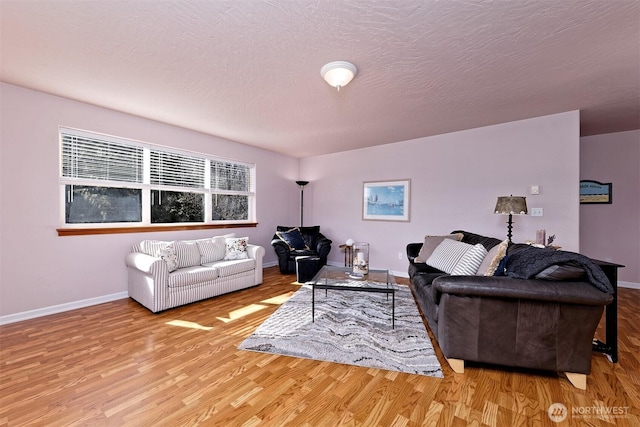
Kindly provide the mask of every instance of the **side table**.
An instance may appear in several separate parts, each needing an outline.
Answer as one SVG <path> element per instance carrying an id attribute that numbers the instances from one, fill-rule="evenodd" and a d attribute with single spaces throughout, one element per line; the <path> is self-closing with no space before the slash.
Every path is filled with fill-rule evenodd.
<path id="1" fill-rule="evenodd" d="M 344 266 L 347 267 L 352 267 L 353 265 L 353 256 L 352 254 L 353 246 L 343 244 L 339 246 L 340 249 L 344 249 L 345 255 Z"/>
<path id="2" fill-rule="evenodd" d="M 609 305 L 605 306 L 605 342 L 595 339 L 593 342 L 593 351 L 600 352 L 606 354 L 610 361 L 614 363 L 618 363 L 618 334 L 617 293 L 618 268 L 626 267 L 624 265 L 593 259 L 592 259 L 603 271 L 609 280 L 614 290 L 613 300 Z"/>

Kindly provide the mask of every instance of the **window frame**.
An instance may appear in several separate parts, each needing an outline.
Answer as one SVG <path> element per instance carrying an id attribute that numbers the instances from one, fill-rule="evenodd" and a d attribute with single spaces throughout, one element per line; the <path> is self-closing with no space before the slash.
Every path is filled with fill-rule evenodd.
<path id="1" fill-rule="evenodd" d="M 63 126 L 59 126 L 58 132 L 59 140 L 59 227 L 57 231 L 59 236 L 91 234 L 131 233 L 138 232 L 188 230 L 218 228 L 253 227 L 257 226 L 256 215 L 256 164 L 243 162 L 208 154 L 143 142 L 125 138 Z M 116 144 L 143 148 L 143 180 L 139 183 L 99 179 L 77 178 L 64 176 L 64 135 Z M 133 188 L 142 190 L 141 204 L 142 220 L 138 222 L 66 223 L 66 185 L 76 185 L 119 188 Z M 184 186 L 151 184 L 151 150 L 203 159 L 204 181 L 202 188 Z M 200 193 L 204 195 L 204 217 L 202 222 L 151 223 L 151 194 L 152 190 Z M 210 184 L 211 162 L 219 162 L 248 168 L 249 175 L 247 191 L 237 191 L 212 189 Z M 213 194 L 226 194 L 248 196 L 247 220 L 213 220 L 212 199 Z"/>

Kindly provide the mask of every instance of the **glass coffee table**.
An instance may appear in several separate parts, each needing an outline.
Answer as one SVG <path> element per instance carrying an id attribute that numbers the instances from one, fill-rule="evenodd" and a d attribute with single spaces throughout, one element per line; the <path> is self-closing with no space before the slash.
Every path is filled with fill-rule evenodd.
<path id="1" fill-rule="evenodd" d="M 386 294 L 388 300 L 391 293 L 392 323 L 392 328 L 395 328 L 395 289 L 396 285 L 394 276 L 387 270 L 369 270 L 369 273 L 362 278 L 354 278 L 350 277 L 353 268 L 332 266 L 324 265 L 308 284 L 312 286 L 312 322 L 315 322 L 315 289 L 324 289 L 327 296 L 329 290 L 363 292 L 382 293 Z"/>

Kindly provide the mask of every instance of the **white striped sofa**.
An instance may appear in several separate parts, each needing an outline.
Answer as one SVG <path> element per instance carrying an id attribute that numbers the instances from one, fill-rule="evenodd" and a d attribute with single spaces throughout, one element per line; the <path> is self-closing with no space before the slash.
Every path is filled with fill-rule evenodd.
<path id="1" fill-rule="evenodd" d="M 157 312 L 193 302 L 261 284 L 263 279 L 263 271 L 262 262 L 265 251 L 264 247 L 248 244 L 248 238 L 237 238 L 232 234 L 205 239 L 182 241 L 168 241 L 146 240 L 134 245 L 131 252 L 125 258 L 128 274 L 128 292 L 130 297 L 153 312 Z"/>

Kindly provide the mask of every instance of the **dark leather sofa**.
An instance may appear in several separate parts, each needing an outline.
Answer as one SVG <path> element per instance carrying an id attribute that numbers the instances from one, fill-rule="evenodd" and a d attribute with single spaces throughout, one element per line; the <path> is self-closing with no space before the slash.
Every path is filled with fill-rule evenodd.
<path id="1" fill-rule="evenodd" d="M 465 361 L 560 372 L 564 372 L 573 385 L 582 389 L 586 388 L 586 375 L 590 374 L 593 337 L 605 306 L 613 300 L 613 296 L 596 288 L 587 281 L 556 281 L 533 278 L 523 279 L 504 276 L 451 276 L 423 263 L 413 263 L 423 243 L 409 243 L 407 249 L 411 287 L 422 312 L 445 357 L 455 373 L 463 373 Z M 457 230 L 451 233 L 463 233 L 462 241 L 471 244 L 481 243 L 488 250 L 499 244 L 501 240 Z M 507 258 L 524 245 L 520 244 L 507 247 Z"/>
<path id="2" fill-rule="evenodd" d="M 299 256 L 314 256 L 319 258 L 318 266 L 326 265 L 328 253 L 330 253 L 332 241 L 323 235 L 320 231 L 320 226 L 295 227 L 281 226 L 277 226 L 276 232 L 285 232 L 294 228 L 299 228 L 306 245 L 309 249 L 292 250 L 288 244 L 281 239 L 275 233 L 271 242 L 277 254 L 280 272 L 284 274 L 296 272 L 295 258 Z"/>

